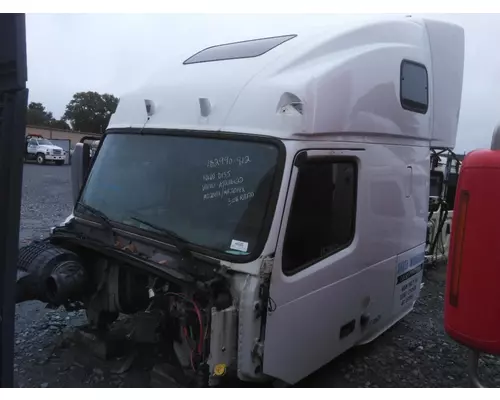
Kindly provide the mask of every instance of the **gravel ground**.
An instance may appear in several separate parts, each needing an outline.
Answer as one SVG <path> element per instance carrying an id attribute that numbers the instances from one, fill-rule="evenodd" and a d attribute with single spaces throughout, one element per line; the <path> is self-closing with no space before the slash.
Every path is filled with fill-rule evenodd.
<path id="1" fill-rule="evenodd" d="M 446 336 L 443 327 L 444 266 L 439 269 L 427 271 L 421 297 L 412 313 L 372 343 L 349 351 L 300 383 L 300 387 L 468 387 L 467 364 L 467 351 Z M 17 385 L 23 387 L 149 387 L 149 376 L 146 371 L 148 366 L 146 361 L 137 361 L 128 372 L 117 371 L 126 360 L 115 360 L 104 362 L 92 356 L 73 340 L 75 327 L 85 324 L 85 313 L 45 309 L 43 303 L 29 302 L 17 306 L 16 323 L 15 371 Z M 32 239 L 46 236 L 50 227 L 62 221 L 71 211 L 70 169 L 66 166 L 41 166 L 26 164 L 24 170 L 23 197 L 21 220 L 20 245 L 28 244 Z M 500 360 L 486 356 L 480 361 L 480 369 L 486 383 L 496 386 L 500 384 Z"/>

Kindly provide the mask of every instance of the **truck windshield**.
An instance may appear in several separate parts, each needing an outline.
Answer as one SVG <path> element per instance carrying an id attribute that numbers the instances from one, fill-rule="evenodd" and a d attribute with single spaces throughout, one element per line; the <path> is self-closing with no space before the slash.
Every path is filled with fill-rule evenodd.
<path id="1" fill-rule="evenodd" d="M 271 207 L 273 187 L 277 182 L 279 148 L 276 144 L 262 141 L 239 140 L 228 135 L 223 139 L 219 138 L 152 134 L 110 133 L 104 139 L 81 196 L 80 201 L 102 212 L 112 221 L 160 234 L 159 230 L 138 221 L 149 222 L 160 228 L 169 230 L 199 249 L 239 256 L 252 254 L 268 234 L 264 230 Z"/>
<path id="2" fill-rule="evenodd" d="M 38 139 L 38 144 L 41 145 L 53 145 L 49 140 L 45 139 Z"/>

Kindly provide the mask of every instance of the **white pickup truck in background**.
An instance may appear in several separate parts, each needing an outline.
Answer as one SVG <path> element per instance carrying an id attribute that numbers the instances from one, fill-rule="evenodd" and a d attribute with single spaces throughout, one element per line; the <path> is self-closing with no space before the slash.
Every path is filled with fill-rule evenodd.
<path id="1" fill-rule="evenodd" d="M 36 160 L 37 163 L 41 165 L 46 163 L 48 161 L 53 161 L 57 165 L 64 165 L 66 157 L 66 153 L 63 148 L 54 145 L 47 139 L 37 135 L 30 135 L 26 137 L 26 143 L 25 160 Z"/>

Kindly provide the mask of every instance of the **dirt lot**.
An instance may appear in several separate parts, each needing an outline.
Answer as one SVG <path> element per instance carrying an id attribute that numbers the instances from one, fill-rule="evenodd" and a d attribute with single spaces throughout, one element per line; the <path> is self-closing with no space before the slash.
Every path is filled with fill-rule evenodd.
<path id="1" fill-rule="evenodd" d="M 439 270 L 427 272 L 423 292 L 414 312 L 371 344 L 351 350 L 302 382 L 297 386 L 308 387 L 468 387 L 466 350 L 448 338 L 443 330 L 443 309 L 444 267 Z M 127 360 L 117 360 L 105 363 L 90 355 L 71 339 L 75 326 L 86 324 L 84 313 L 47 310 L 40 302 L 30 302 L 17 306 L 16 326 L 15 370 L 17 385 L 24 387 L 149 387 L 148 365 L 151 358 L 146 354 L 135 362 L 128 372 L 118 370 Z M 33 239 L 47 235 L 50 227 L 62 221 L 71 212 L 70 173 L 69 167 L 26 165 L 24 171 L 23 197 L 20 242 L 21 246 Z M 495 386 L 500 385 L 500 360 L 490 357 L 484 357 L 481 363 L 481 372 L 488 383 Z"/>

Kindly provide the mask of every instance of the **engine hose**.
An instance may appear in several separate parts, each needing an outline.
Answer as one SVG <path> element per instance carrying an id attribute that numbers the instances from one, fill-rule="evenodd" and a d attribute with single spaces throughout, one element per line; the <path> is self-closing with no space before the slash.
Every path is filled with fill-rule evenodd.
<path id="1" fill-rule="evenodd" d="M 434 224 L 433 223 L 432 218 L 434 214 L 434 210 L 431 210 L 428 215 L 428 223 L 430 223 L 432 224 L 432 228 L 434 228 Z M 430 245 L 430 236 L 429 227 L 427 227 L 426 238 L 426 246 L 429 245 Z"/>
<path id="2" fill-rule="evenodd" d="M 431 221 L 431 219 L 434 213 L 434 210 L 431 210 L 428 215 L 428 221 Z"/>
<path id="3" fill-rule="evenodd" d="M 446 202 L 442 200 L 440 207 L 440 215 L 437 230 L 431 246 L 430 253 L 432 255 L 434 255 L 435 248 L 447 218 L 448 212 L 448 207 Z"/>

